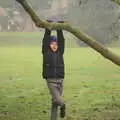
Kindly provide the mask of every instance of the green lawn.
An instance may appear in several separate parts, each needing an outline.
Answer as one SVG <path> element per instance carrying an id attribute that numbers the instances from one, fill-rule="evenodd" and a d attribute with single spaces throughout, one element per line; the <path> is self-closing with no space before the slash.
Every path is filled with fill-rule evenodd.
<path id="1" fill-rule="evenodd" d="M 0 32 L 0 46 L 7 46 L 5 45 L 10 46 L 16 46 L 16 45 L 21 47 L 22 46 L 32 46 L 30 47 L 37 46 L 41 46 L 42 41 L 44 33 L 44 31 L 39 31 L 41 32 L 30 32 L 32 33 L 28 32 L 22 32 L 16 33 L 18 32 L 14 33 L 16 32 L 11 33 L 10 31 L 10 33 L 6 32 Z M 78 47 L 78 45 L 76 43 L 75 37 L 71 34 L 67 32 L 64 32 L 65 37 L 66 41 L 66 47 L 69 48 L 69 47 L 74 48 Z M 56 35 L 56 32 L 54 31 L 50 34 L 52 34 Z"/>
<path id="2" fill-rule="evenodd" d="M 64 120 L 120 120 L 120 68 L 110 62 L 102 57 L 91 49 L 89 48 L 67 48 L 64 56 L 66 67 L 66 76 L 64 84 L 64 93 L 63 98 L 65 99 L 67 106 L 67 116 Z M 42 57 L 40 48 L 37 46 L 11 46 L 7 47 L 0 47 L 0 120 L 49 120 L 50 108 L 50 98 L 48 90 L 45 82 L 42 78 L 41 74 L 42 66 Z M 111 48 L 113 51 L 120 55 L 120 49 Z"/>

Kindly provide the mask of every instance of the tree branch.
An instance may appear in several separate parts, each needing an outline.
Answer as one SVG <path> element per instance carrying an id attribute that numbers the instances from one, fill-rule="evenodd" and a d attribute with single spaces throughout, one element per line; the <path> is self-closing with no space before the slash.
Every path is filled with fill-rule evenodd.
<path id="1" fill-rule="evenodd" d="M 118 4 L 119 6 L 120 4 L 120 0 L 111 0 L 114 2 Z"/>
<path id="2" fill-rule="evenodd" d="M 68 31 L 73 34 L 80 40 L 81 40 L 87 44 L 95 50 L 101 54 L 101 55 L 110 60 L 117 65 L 119 65 L 120 67 L 120 56 L 117 55 L 111 51 L 106 48 L 98 42 L 91 37 L 87 35 L 81 31 L 71 26 L 68 22 L 64 23 L 50 23 L 44 20 L 41 20 L 33 10 L 31 6 L 28 4 L 26 0 L 15 0 L 19 2 L 30 16 L 34 23 L 35 23 L 37 27 L 43 28 L 47 28 L 51 30 L 62 29 Z"/>

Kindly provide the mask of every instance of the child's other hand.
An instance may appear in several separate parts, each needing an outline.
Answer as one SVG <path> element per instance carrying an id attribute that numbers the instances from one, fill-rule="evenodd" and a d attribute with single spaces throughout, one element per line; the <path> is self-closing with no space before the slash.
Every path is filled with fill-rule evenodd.
<path id="1" fill-rule="evenodd" d="M 63 20 L 59 21 L 57 22 L 59 23 L 64 23 L 66 21 L 61 21 Z"/>
<path id="2" fill-rule="evenodd" d="M 46 20 L 46 21 L 52 23 L 50 22 L 55 22 L 52 20 Z"/>

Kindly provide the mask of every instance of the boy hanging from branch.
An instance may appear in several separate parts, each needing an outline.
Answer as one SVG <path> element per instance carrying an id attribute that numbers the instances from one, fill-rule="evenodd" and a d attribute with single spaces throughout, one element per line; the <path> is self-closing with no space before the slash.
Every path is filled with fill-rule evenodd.
<path id="1" fill-rule="evenodd" d="M 57 37 L 55 36 L 51 36 L 51 31 L 47 29 L 45 29 L 45 32 L 42 44 L 43 63 L 43 72 L 42 74 L 44 79 L 46 79 L 47 85 L 49 90 L 52 97 L 52 101 L 51 116 L 51 120 L 56 120 L 57 118 L 58 107 L 60 107 L 60 117 L 63 118 L 65 117 L 65 104 L 61 97 L 63 91 L 63 87 L 64 71 L 64 60 L 63 56 L 64 52 L 65 40 L 63 35 L 63 31 L 61 29 L 57 30 Z M 59 23 L 63 22 L 64 21 L 59 21 Z M 53 22 L 49 20 L 48 20 L 48 22 Z"/>

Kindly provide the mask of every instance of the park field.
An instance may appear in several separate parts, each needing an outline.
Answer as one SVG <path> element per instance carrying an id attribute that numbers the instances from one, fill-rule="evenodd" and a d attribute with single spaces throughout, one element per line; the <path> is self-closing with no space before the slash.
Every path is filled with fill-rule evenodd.
<path id="1" fill-rule="evenodd" d="M 67 106 L 67 114 L 65 120 L 120 120 L 120 68 L 104 58 L 96 52 L 91 49 L 92 48 L 67 48 L 64 55 L 65 61 L 65 70 L 66 74 L 64 82 L 64 92 L 63 97 L 66 102 Z M 41 75 L 42 71 L 42 60 L 41 49 L 38 44 L 38 46 L 32 45 L 29 46 L 17 45 L 0 46 L 0 120 L 49 120 L 51 99 L 47 88 L 45 80 L 43 80 Z M 109 48 L 117 54 L 120 55 L 120 48 Z"/>

